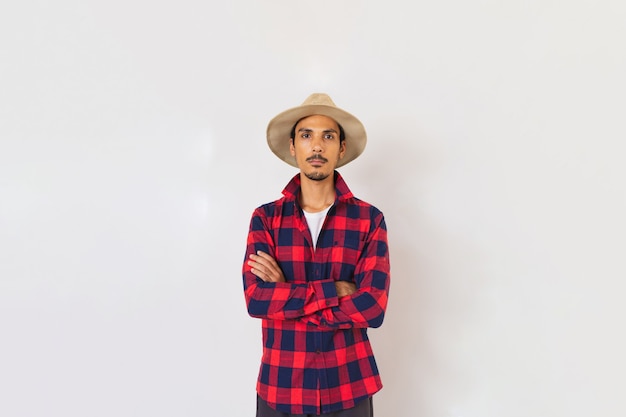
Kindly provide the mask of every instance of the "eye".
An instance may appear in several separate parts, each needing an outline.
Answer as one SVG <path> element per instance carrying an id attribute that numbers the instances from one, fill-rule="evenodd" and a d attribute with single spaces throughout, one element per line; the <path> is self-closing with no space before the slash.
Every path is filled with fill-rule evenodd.
<path id="1" fill-rule="evenodd" d="M 301 137 L 305 139 L 311 138 L 310 137 L 310 133 L 305 132 L 301 134 Z"/>
<path id="2" fill-rule="evenodd" d="M 330 133 L 328 133 L 324 135 L 324 138 L 327 139 L 334 139 L 334 135 Z"/>

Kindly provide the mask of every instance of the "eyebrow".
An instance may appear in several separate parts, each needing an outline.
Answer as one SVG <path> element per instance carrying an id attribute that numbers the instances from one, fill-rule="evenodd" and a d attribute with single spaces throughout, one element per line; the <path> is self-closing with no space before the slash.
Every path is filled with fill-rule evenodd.
<path id="1" fill-rule="evenodd" d="M 297 131 L 300 132 L 313 132 L 313 129 L 307 128 L 301 128 Z M 332 133 L 339 133 L 334 129 L 326 129 L 321 132 L 325 133 L 332 132 Z"/>

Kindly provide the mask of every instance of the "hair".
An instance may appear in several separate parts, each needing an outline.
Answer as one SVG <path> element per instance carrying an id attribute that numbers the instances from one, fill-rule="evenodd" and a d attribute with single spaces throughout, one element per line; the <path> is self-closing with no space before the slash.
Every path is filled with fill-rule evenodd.
<path id="1" fill-rule="evenodd" d="M 305 116 L 296 121 L 296 122 L 293 126 L 290 133 L 290 138 L 292 142 L 293 143 L 294 143 L 295 135 L 295 131 L 296 127 L 300 121 L 311 116 Z M 340 144 L 344 142 L 345 140 L 345 133 L 343 128 L 339 123 L 335 121 L 337 123 L 339 130 Z"/>

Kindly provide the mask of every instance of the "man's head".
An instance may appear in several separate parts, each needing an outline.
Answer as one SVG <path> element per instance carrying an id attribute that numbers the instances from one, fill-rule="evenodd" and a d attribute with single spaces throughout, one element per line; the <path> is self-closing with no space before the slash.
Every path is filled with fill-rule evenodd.
<path id="1" fill-rule="evenodd" d="M 346 152 L 346 146 L 345 139 L 342 139 L 342 128 L 334 119 L 323 115 L 313 115 L 300 119 L 293 127 L 290 148 L 290 154 L 295 158 L 297 166 L 306 177 L 315 181 L 321 181 L 331 176 Z"/>
<path id="2" fill-rule="evenodd" d="M 338 160 L 335 168 L 344 165 L 358 157 L 365 148 L 367 138 L 365 130 L 361 122 L 351 114 L 335 106 L 330 97 L 325 94 L 317 93 L 309 96 L 301 106 L 292 108 L 281 113 L 271 120 L 267 129 L 267 139 L 270 149 L 282 160 L 293 166 L 302 168 L 296 160 L 297 154 L 298 129 L 302 122 L 313 116 L 324 116 L 332 121 L 338 134 L 338 139 L 343 151 L 343 156 Z M 292 146 L 297 151 L 292 153 Z"/>

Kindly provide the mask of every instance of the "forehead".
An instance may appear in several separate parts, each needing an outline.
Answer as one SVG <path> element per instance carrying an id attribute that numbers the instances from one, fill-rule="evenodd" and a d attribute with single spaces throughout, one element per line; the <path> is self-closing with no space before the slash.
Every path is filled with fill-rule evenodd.
<path id="1" fill-rule="evenodd" d="M 328 129 L 339 130 L 337 122 L 333 119 L 327 116 L 321 115 L 313 115 L 302 118 L 297 124 L 296 127 L 297 130 L 302 128 L 313 129 L 320 129 L 324 130 Z"/>

